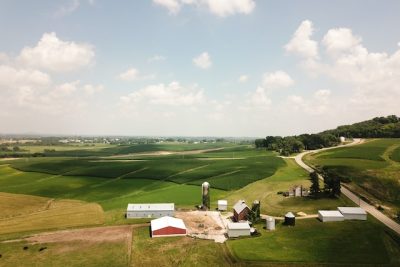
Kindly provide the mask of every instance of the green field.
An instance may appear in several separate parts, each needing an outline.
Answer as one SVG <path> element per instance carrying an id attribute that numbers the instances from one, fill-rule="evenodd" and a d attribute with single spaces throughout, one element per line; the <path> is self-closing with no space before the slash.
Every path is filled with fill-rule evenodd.
<path id="1" fill-rule="evenodd" d="M 400 246 L 387 232 L 386 234 L 384 227 L 371 218 L 367 222 L 361 221 L 350 221 L 323 223 L 315 219 L 297 220 L 295 227 L 288 227 L 278 223 L 276 231 L 269 232 L 263 229 L 261 224 L 258 228 L 261 232 L 262 236 L 254 238 L 247 238 L 229 241 L 228 240 L 227 244 L 234 256 L 242 260 L 252 262 L 258 261 L 275 262 L 310 263 L 341 264 L 348 266 L 355 263 L 376 266 L 381 266 L 385 264 L 390 264 L 390 266 L 399 266 L 400 262 Z"/>
<path id="2" fill-rule="evenodd" d="M 285 197 L 278 193 L 299 184 L 309 188 L 310 183 L 308 173 L 298 166 L 293 159 L 281 159 L 272 152 L 257 150 L 247 146 L 225 146 L 216 150 L 213 143 L 208 148 L 201 144 L 198 148 L 214 150 L 194 151 L 192 145 L 176 148 L 177 144 L 136 148 L 128 151 L 140 151 L 136 154 L 120 149 L 116 155 L 104 151 L 117 147 L 97 148 L 83 157 L 84 152 L 78 157 L 42 157 L 0 161 L 0 189 L 4 193 L 0 193 L 0 240 L 6 240 L 44 231 L 105 225 L 149 223 L 149 219 L 125 220 L 124 215 L 127 203 L 140 202 L 174 202 L 178 209 L 192 209 L 201 202 L 200 184 L 207 180 L 211 185 L 211 208 L 215 209 L 217 199 L 227 199 L 230 207 L 239 199 L 245 199 L 249 204 L 256 199 L 261 200 L 261 210 L 263 214 L 282 216 L 288 211 L 316 214 L 319 209 L 334 209 L 338 206 L 354 205 L 346 197 L 320 199 Z M 128 266 L 205 266 L 255 266 L 267 264 L 272 265 L 291 262 L 317 264 L 322 263 L 348 264 L 346 263 L 398 264 L 400 245 L 395 243 L 383 226 L 371 219 L 366 222 L 344 222 L 328 224 L 321 223 L 315 219 L 299 219 L 295 228 L 288 228 L 278 225 L 277 231 L 271 233 L 262 229 L 262 225 L 256 225 L 262 236 L 228 241 L 225 245 L 185 237 L 150 239 L 147 227 L 134 228 L 130 261 L 126 256 L 127 242 L 88 243 L 84 241 L 80 242 L 31 245 L 29 251 L 22 250 L 25 241 L 14 243 L 0 243 L 0 266 L 21 266 L 28 259 L 34 260 L 38 266 Z M 331 152 L 323 154 L 322 161 L 358 161 L 359 167 L 366 163 L 374 170 L 393 168 L 397 163 L 389 157 L 397 150 L 394 146 L 389 152 L 381 148 L 388 143 L 371 146 L 372 141 L 365 143 L 380 155 L 365 156 L 366 149 L 348 152 L 338 149 L 342 156 L 346 154 L 350 157 L 344 160 Z M 50 247 L 44 252 L 37 252 L 42 245 Z M 170 152 L 159 154 L 157 149 Z M 71 251 L 68 246 L 79 248 Z M 353 240 L 362 246 L 354 246 Z"/>
<path id="3" fill-rule="evenodd" d="M 363 144 L 351 147 L 342 148 L 321 152 L 316 154 L 312 154 L 306 157 L 306 161 L 318 168 L 324 167 L 334 170 L 341 176 L 352 181 L 348 184 L 353 190 L 357 191 L 378 205 L 386 206 L 386 214 L 394 215 L 400 207 L 400 162 L 396 161 L 398 156 L 400 144 L 400 139 L 375 139 L 370 140 Z"/>

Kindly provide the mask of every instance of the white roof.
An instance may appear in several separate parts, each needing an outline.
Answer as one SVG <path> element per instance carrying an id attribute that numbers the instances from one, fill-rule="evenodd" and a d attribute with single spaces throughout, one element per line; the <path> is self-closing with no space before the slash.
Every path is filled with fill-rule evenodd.
<path id="1" fill-rule="evenodd" d="M 173 211 L 174 209 L 174 203 L 144 203 L 140 204 L 128 204 L 127 211 Z"/>
<path id="2" fill-rule="evenodd" d="M 289 212 L 284 216 L 290 218 L 295 218 L 295 216 L 292 212 Z"/>
<path id="3" fill-rule="evenodd" d="M 241 229 L 246 230 L 250 230 L 250 225 L 246 222 L 239 223 L 235 223 L 229 222 L 227 226 L 228 229 L 243 230 Z"/>
<path id="4" fill-rule="evenodd" d="M 246 205 L 244 200 L 239 200 L 234 206 L 233 208 L 238 214 L 246 208 L 248 208 L 248 206 Z"/>
<path id="5" fill-rule="evenodd" d="M 365 210 L 359 207 L 338 207 L 338 210 L 343 214 L 358 214 L 363 215 L 367 214 Z"/>
<path id="6" fill-rule="evenodd" d="M 173 227 L 182 229 L 186 229 L 186 227 L 182 219 L 180 219 L 168 216 L 166 216 L 152 220 L 151 221 L 151 230 L 153 231 L 161 229 L 167 227 Z"/>
<path id="7" fill-rule="evenodd" d="M 227 200 L 218 200 L 218 205 L 227 205 Z"/>
<path id="8" fill-rule="evenodd" d="M 324 217 L 342 217 L 340 218 L 344 217 L 339 211 L 335 210 L 319 210 L 318 213 L 322 215 Z"/>

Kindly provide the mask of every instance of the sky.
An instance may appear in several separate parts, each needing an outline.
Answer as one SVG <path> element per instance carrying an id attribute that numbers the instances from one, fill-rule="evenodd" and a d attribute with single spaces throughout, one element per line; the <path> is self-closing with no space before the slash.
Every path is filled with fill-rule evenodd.
<path id="1" fill-rule="evenodd" d="M 58 135 L 193 136 L 244 136 L 291 135 L 316 132 L 379 116 L 400 115 L 400 7 L 400 1 L 358 0 L 347 1 L 309 0 L 305 1 L 233 0 L 150 0 L 132 1 L 80 0 L 42 0 L 38 1 L 0 0 L 0 133 L 29 133 Z"/>

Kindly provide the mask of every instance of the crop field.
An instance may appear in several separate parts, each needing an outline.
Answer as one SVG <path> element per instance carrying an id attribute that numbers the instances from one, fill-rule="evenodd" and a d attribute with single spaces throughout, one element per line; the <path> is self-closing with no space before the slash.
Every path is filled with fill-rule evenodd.
<path id="1" fill-rule="evenodd" d="M 400 139 L 377 139 L 370 140 L 363 144 L 351 147 L 336 149 L 307 156 L 306 161 L 315 166 L 325 166 L 330 169 L 334 170 L 341 176 L 352 181 L 348 184 L 353 190 L 357 191 L 378 205 L 386 207 L 385 212 L 390 215 L 394 215 L 400 207 L 400 162 L 396 161 L 399 151 L 400 143 Z"/>
<path id="2" fill-rule="evenodd" d="M 395 161 L 400 162 L 400 144 L 393 152 L 390 156 L 391 159 Z"/>
<path id="3" fill-rule="evenodd" d="M 288 227 L 278 223 L 276 231 L 269 232 L 263 229 L 261 224 L 257 227 L 261 232 L 262 236 L 254 238 L 247 238 L 228 241 L 227 245 L 234 256 L 241 260 L 252 262 L 256 261 L 277 262 L 284 264 L 284 262 L 303 263 L 343 264 L 345 267 L 355 263 L 376 266 L 388 265 L 389 266 L 399 266 L 400 262 L 400 246 L 395 239 L 385 231 L 383 227 L 372 218 L 368 218 L 368 221 L 350 221 L 323 223 L 315 219 L 297 220 L 295 227 Z"/>

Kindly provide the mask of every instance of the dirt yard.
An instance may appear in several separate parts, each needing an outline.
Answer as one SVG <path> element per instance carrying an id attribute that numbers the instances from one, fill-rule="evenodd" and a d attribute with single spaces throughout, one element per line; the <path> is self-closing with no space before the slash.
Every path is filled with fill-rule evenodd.
<path id="1" fill-rule="evenodd" d="M 211 239 L 216 241 L 214 242 L 223 242 L 226 240 L 225 236 L 226 228 L 220 216 L 219 212 L 213 211 L 188 211 L 186 212 L 182 211 L 180 212 L 176 212 L 175 216 L 183 220 L 187 228 L 188 234 L 190 236 L 196 237 L 204 239 Z"/>

